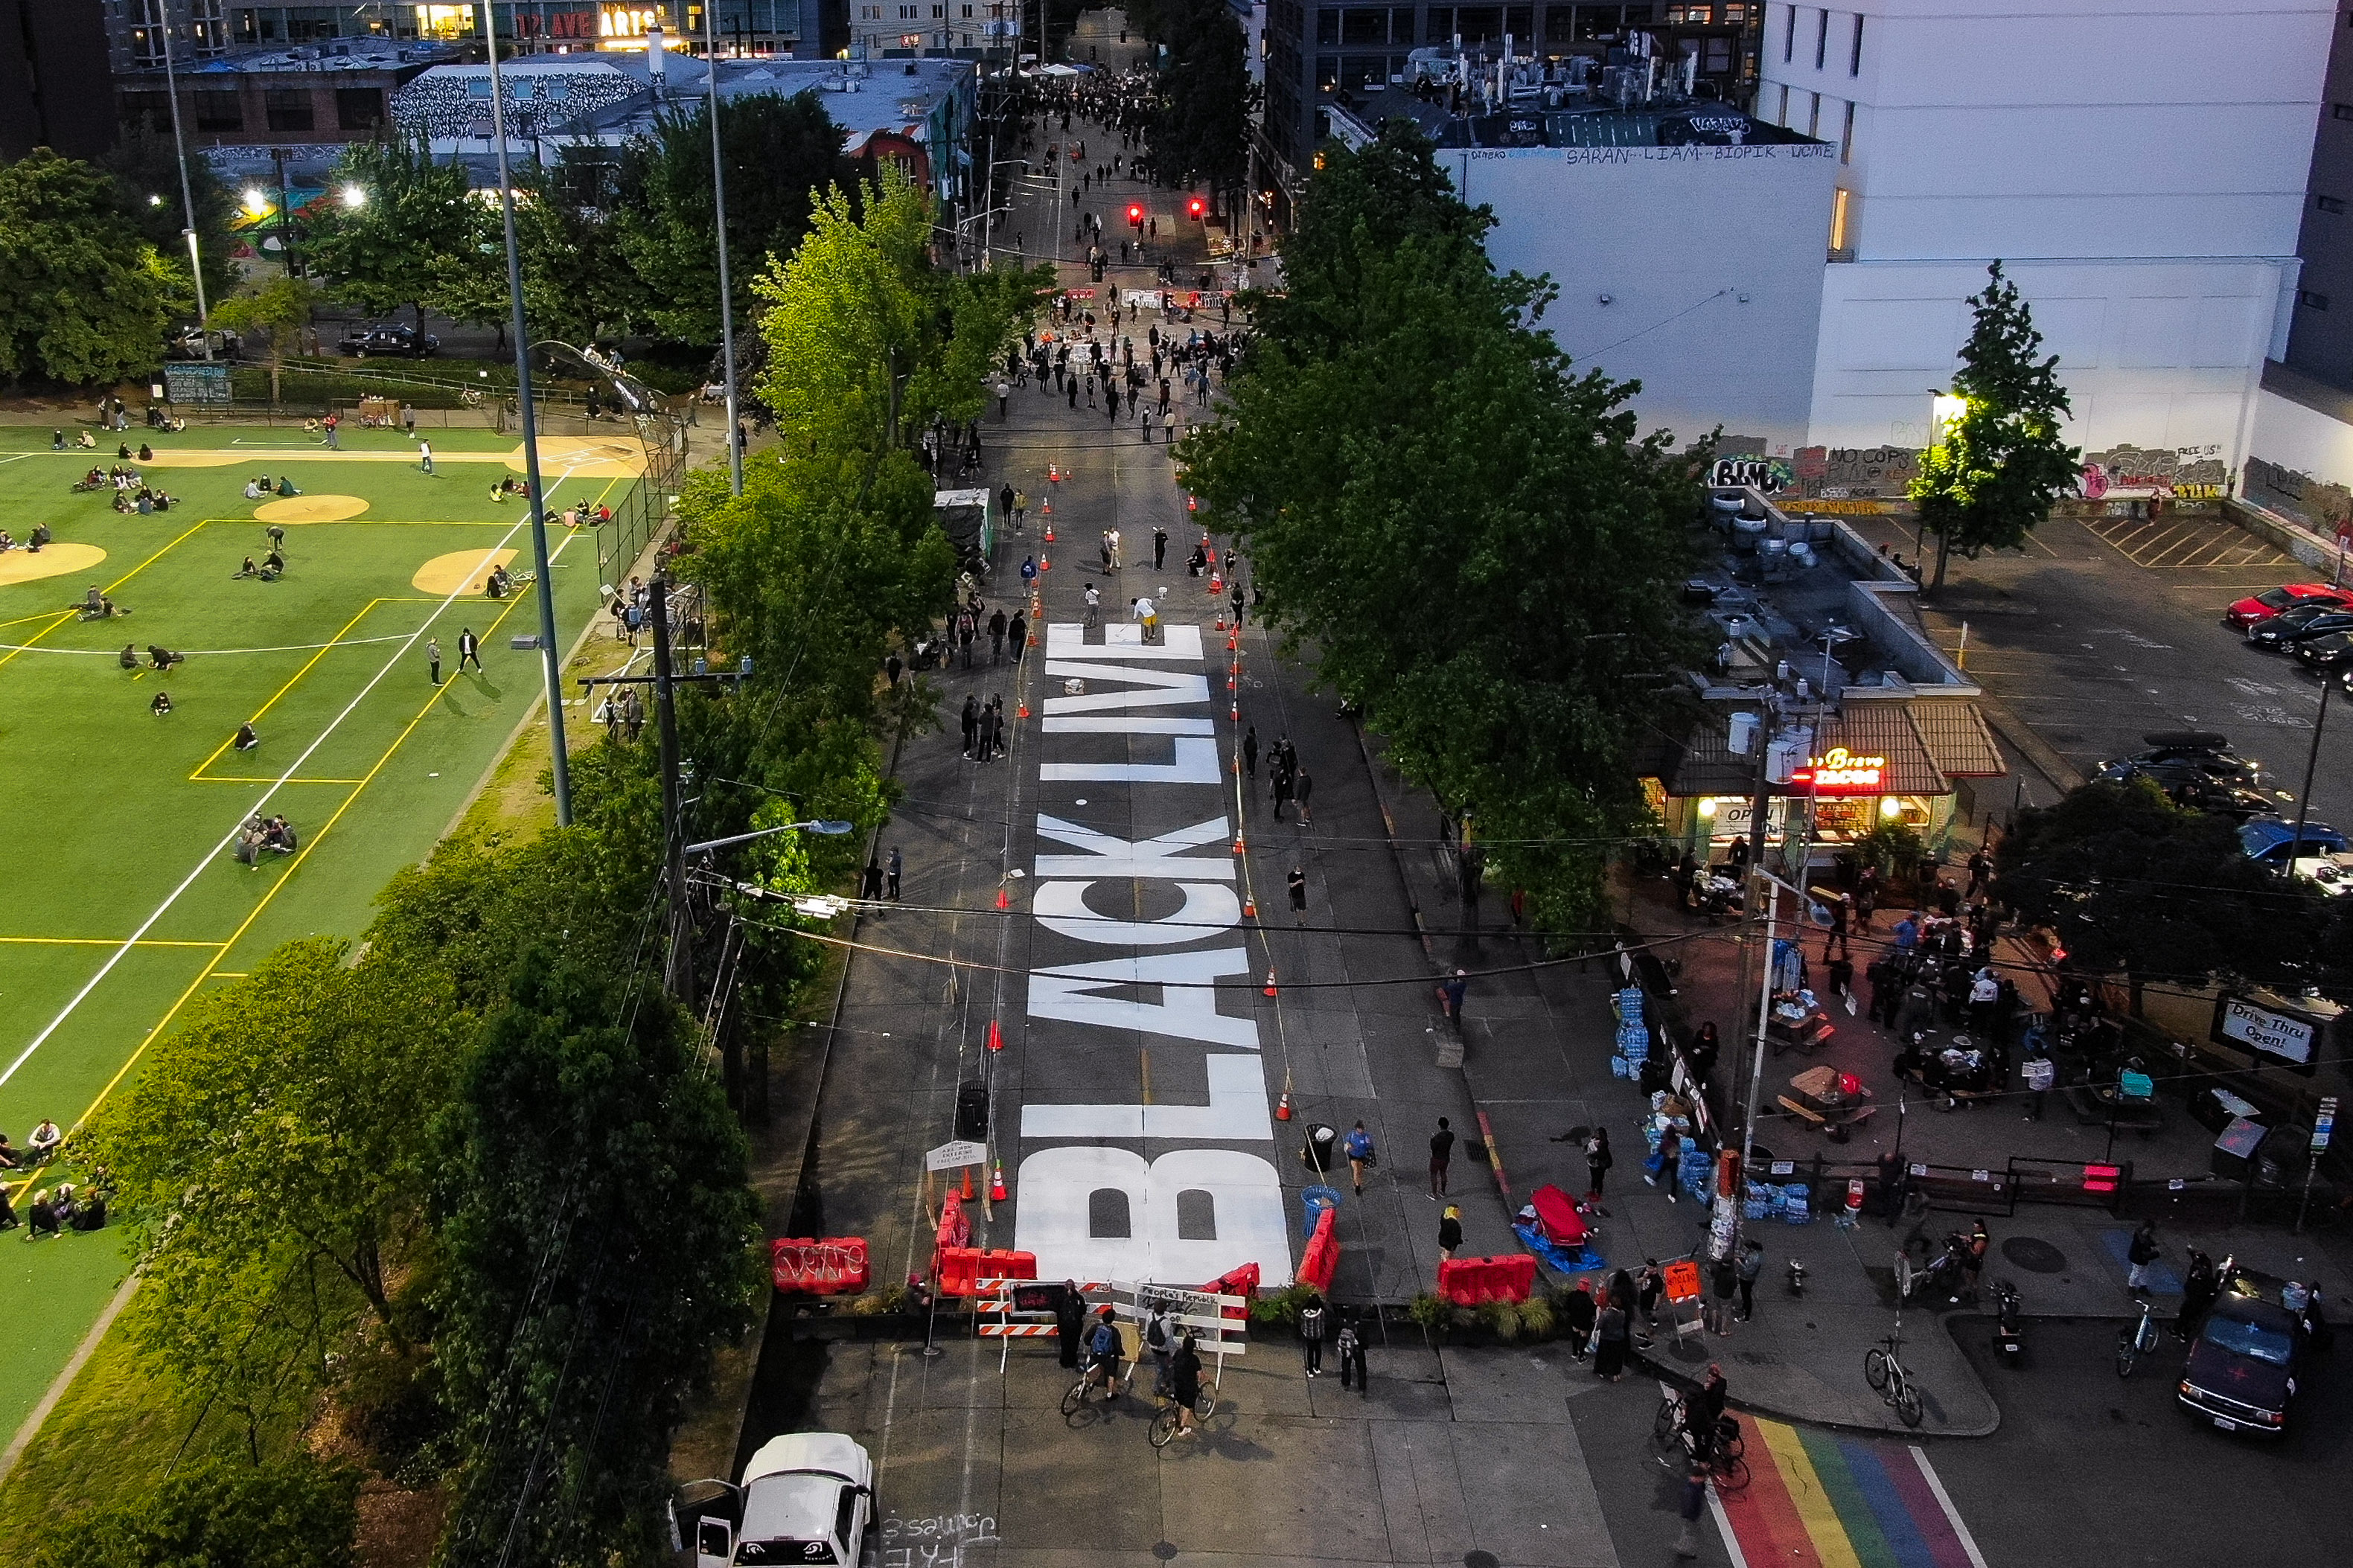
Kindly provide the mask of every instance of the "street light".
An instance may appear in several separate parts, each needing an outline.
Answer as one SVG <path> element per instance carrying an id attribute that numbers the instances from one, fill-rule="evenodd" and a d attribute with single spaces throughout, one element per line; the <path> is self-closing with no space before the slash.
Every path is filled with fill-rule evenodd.
<path id="1" fill-rule="evenodd" d="M 343 205 L 349 209 L 360 209 L 366 205 L 368 197 L 366 190 L 357 184 L 348 184 L 343 186 L 340 195 Z"/>
<path id="2" fill-rule="evenodd" d="M 827 836 L 845 836 L 854 831 L 854 823 L 827 818 L 782 825 L 686 846 L 682 853 L 690 857 L 707 853 L 781 833 L 796 831 L 807 831 Z"/>
<path id="3" fill-rule="evenodd" d="M 203 359 L 209 363 L 213 358 L 206 289 L 187 165 L 187 158 L 171 45 L 171 22 L 167 9 L 159 15 L 159 28 L 184 212 L 184 235 L 188 250 L 199 320 L 197 323 Z"/>

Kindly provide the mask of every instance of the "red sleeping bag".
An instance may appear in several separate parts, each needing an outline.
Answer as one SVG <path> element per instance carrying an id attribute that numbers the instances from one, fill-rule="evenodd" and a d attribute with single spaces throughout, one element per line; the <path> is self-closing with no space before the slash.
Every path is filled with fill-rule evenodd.
<path id="1" fill-rule="evenodd" d="M 1557 1185 L 1547 1184 L 1538 1188 L 1532 1194 L 1531 1202 L 1536 1212 L 1541 1228 L 1548 1240 L 1563 1247 L 1582 1247 L 1588 1230 L 1577 1210 L 1574 1201 Z"/>

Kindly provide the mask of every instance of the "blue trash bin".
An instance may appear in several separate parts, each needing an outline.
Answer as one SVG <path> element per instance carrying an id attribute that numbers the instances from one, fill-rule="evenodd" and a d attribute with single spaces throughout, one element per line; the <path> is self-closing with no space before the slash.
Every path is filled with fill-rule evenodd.
<path id="1" fill-rule="evenodd" d="M 1341 1201 L 1341 1194 L 1335 1189 L 1324 1184 L 1308 1185 L 1303 1191 L 1303 1238 L 1311 1238 L 1324 1210 L 1336 1208 Z"/>

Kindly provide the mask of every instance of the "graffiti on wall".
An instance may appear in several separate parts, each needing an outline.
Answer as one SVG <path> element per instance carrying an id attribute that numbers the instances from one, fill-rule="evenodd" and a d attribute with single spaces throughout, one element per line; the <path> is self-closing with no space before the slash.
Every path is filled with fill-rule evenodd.
<path id="1" fill-rule="evenodd" d="M 1744 456 L 1718 458 L 1711 469 L 1710 484 L 1716 487 L 1749 486 L 1767 496 L 1779 494 L 1789 488 L 1792 479 L 1791 464 L 1788 458 Z"/>
<path id="2" fill-rule="evenodd" d="M 2185 500 L 2212 499 L 2223 493 L 2229 479 L 2219 444 L 2171 448 L 2142 448 L 2126 444 L 2105 451 L 2084 454 L 2080 487 L 2084 498 L 2097 500 L 2116 491 L 2137 491 Z"/>
<path id="3" fill-rule="evenodd" d="M 1884 446 L 1866 448 L 1801 447 L 1795 453 L 1794 476 L 1801 494 L 1810 500 L 1900 500 L 1917 471 L 1918 451 L 1910 448 Z"/>
<path id="4" fill-rule="evenodd" d="M 2243 490 L 2245 499 L 2323 533 L 2333 532 L 2339 524 L 2353 519 L 2353 489 L 2251 456 L 2245 464 Z"/>

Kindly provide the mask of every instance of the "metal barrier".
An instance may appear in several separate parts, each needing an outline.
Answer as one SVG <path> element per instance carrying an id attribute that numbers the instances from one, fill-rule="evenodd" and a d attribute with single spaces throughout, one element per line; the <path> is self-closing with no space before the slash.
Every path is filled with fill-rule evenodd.
<path id="1" fill-rule="evenodd" d="M 2012 1195 L 2012 1212 L 2020 1201 L 2101 1208 L 2113 1215 L 2119 1213 L 2133 1178 L 2131 1162 L 2073 1162 L 2028 1157 L 2011 1157 L 2007 1167 Z"/>

